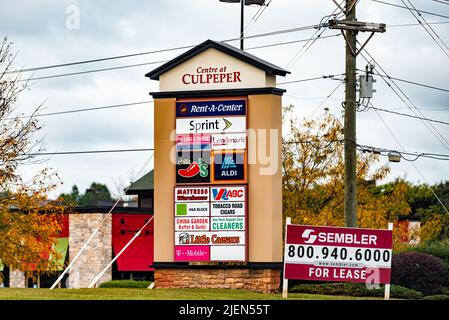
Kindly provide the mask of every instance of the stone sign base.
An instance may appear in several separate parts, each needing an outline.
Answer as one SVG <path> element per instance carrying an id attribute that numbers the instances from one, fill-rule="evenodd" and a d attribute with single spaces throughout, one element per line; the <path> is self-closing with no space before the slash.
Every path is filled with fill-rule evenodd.
<path id="1" fill-rule="evenodd" d="M 272 293 L 279 292 L 280 286 L 280 270 L 278 269 L 222 269 L 211 268 L 197 269 L 173 269 L 156 269 L 154 274 L 155 284 L 156 288 L 199 288 L 222 289 L 239 289 L 253 291 L 263 293 Z"/>

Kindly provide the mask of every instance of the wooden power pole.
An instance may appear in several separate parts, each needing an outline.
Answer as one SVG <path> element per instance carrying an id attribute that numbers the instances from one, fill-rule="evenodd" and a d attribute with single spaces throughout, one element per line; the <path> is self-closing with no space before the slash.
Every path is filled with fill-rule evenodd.
<path id="1" fill-rule="evenodd" d="M 344 202 L 345 218 L 346 227 L 357 227 L 357 198 L 356 194 L 357 190 L 356 177 L 356 56 L 350 48 L 356 48 L 356 42 L 357 30 L 345 30 L 347 42 L 346 47 L 346 64 L 345 71 L 346 75 L 345 102 L 344 125 L 344 140 L 345 188 Z M 346 0 L 346 20 L 351 21 L 355 21 L 356 13 L 356 8 L 355 1 Z M 354 5 L 350 4 L 354 1 Z"/>
<path id="2" fill-rule="evenodd" d="M 344 104 L 345 108 L 344 119 L 344 156 L 345 174 L 344 181 L 345 185 L 344 206 L 345 222 L 347 227 L 357 227 L 357 192 L 356 169 L 356 116 L 357 108 L 356 85 L 357 81 L 356 76 L 356 58 L 358 54 L 364 47 L 374 34 L 376 32 L 385 32 L 385 24 L 380 24 L 360 22 L 356 20 L 356 6 L 357 0 L 346 0 L 346 4 L 344 9 L 339 6 L 337 2 L 333 0 L 345 14 L 345 20 L 329 20 L 329 29 L 340 29 L 346 41 L 346 66 L 345 70 L 346 74 L 345 79 L 346 83 Z M 363 45 L 357 51 L 357 33 L 360 31 L 370 31 L 371 34 Z"/>

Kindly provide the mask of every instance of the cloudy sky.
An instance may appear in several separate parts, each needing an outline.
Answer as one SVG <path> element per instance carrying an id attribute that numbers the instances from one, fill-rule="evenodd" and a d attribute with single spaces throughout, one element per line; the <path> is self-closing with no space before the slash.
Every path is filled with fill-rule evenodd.
<path id="1" fill-rule="evenodd" d="M 239 5 L 221 3 L 217 0 L 160 0 L 132 1 L 44 0 L 36 1 L 14 0 L 0 10 L 0 30 L 2 36 L 8 36 L 17 52 L 16 64 L 17 68 L 28 68 L 198 44 L 206 39 L 221 40 L 235 38 L 239 32 Z M 32 81 L 31 90 L 23 94 L 17 105 L 17 111 L 26 115 L 42 102 L 46 113 L 84 108 L 147 101 L 147 104 L 87 112 L 40 117 L 47 152 L 89 150 L 151 148 L 153 144 L 153 109 L 148 92 L 158 90 L 158 83 L 143 77 L 145 73 L 161 64 L 150 65 Z M 409 11 L 368 0 L 360 0 L 357 11 L 358 20 L 387 23 L 387 33 L 376 34 L 367 46 L 368 50 L 390 76 L 449 89 L 449 59 L 420 25 L 399 26 L 418 23 Z M 73 184 L 77 184 L 83 192 L 92 181 L 106 183 L 113 192 L 152 168 L 151 152 L 84 155 L 52 155 L 44 164 L 27 166 L 21 169 L 26 178 L 44 166 L 55 168 L 64 183 L 54 194 L 69 191 Z M 316 41 L 295 63 L 290 63 L 305 43 L 296 43 L 248 51 L 253 54 L 283 67 L 287 67 L 293 73 L 279 82 L 344 72 L 344 41 L 341 36 Z M 272 0 L 271 4 L 249 30 L 248 35 L 317 24 L 336 8 L 331 0 Z M 284 85 L 287 92 L 283 99 L 283 105 L 294 104 L 298 117 L 320 116 L 326 106 L 333 114 L 341 114 L 341 101 L 344 94 L 342 85 L 322 104 L 339 82 L 325 79 Z M 384 113 L 379 113 L 407 151 L 449 154 L 449 146 L 438 141 L 420 120 Z M 401 88 L 427 118 L 449 121 L 449 93 L 397 82 Z M 397 150 L 401 149 L 373 110 L 358 114 L 357 131 L 358 143 Z M 183 50 L 38 71 L 24 74 L 25 77 L 41 77 L 59 74 L 167 60 L 181 54 Z M 406 106 L 381 79 L 377 77 L 376 92 L 372 101 L 375 106 L 410 114 Z M 449 179 L 449 162 L 429 159 L 420 159 L 414 163 L 429 183 Z M 246 40 L 246 48 L 276 43 L 310 38 L 316 30 L 308 30 Z M 415 182 L 422 182 L 423 178 L 410 162 L 393 163 L 390 179 L 400 176 Z M 449 17 L 449 5 L 430 0 L 410 0 L 417 8 Z M 422 14 L 428 22 L 447 22 L 431 25 L 442 40 L 449 44 L 449 18 Z M 445 140 L 449 140 L 449 125 L 432 123 Z M 258 7 L 246 7 L 247 23 L 256 14 Z M 80 13 L 79 28 L 73 28 L 73 7 Z M 364 69 L 366 62 L 359 56 L 357 68 Z M 326 30 L 323 36 L 337 34 L 332 30 Z M 385 0 L 391 3 L 402 5 L 401 0 Z M 361 33 L 358 39 L 362 40 L 367 36 Z"/>

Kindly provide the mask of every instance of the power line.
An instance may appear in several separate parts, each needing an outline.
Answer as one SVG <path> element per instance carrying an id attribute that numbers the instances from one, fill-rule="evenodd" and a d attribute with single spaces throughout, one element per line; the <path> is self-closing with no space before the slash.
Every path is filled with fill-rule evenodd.
<path id="1" fill-rule="evenodd" d="M 32 156 L 40 156 L 59 155 L 63 155 L 84 154 L 89 154 L 110 153 L 115 153 L 132 152 L 153 151 L 155 150 L 152 148 L 138 148 L 136 149 L 118 149 L 100 150 L 96 150 L 74 151 L 52 152 L 46 152 L 26 153 L 21 155 Z"/>
<path id="2" fill-rule="evenodd" d="M 417 82 L 403 79 L 398 78 L 389 76 L 383 75 L 377 72 L 374 72 L 375 75 L 382 77 L 384 77 L 402 82 L 424 87 L 441 91 L 449 93 L 449 89 L 442 88 L 430 85 Z M 357 71 L 365 72 L 365 70 L 357 69 Z"/>
<path id="3" fill-rule="evenodd" d="M 408 117 L 417 119 L 424 120 L 428 121 L 442 124 L 449 125 L 449 122 L 445 122 L 445 121 L 431 119 L 412 115 L 398 112 L 390 110 L 374 107 L 371 103 L 371 106 L 368 107 L 367 110 L 371 109 L 384 112 L 398 115 Z"/>
<path id="4" fill-rule="evenodd" d="M 404 150 L 404 149 L 398 138 L 395 135 L 391 129 L 385 121 L 377 111 L 376 112 L 376 113 L 379 118 L 392 136 L 394 138 L 401 149 Z M 446 207 L 431 186 L 430 189 L 435 197 L 438 201 L 445 211 L 445 212 L 449 214 L 449 212 Z M 425 177 L 414 162 L 412 162 L 412 164 L 416 170 L 425 182 L 430 186 L 430 185 Z"/>
<path id="5" fill-rule="evenodd" d="M 33 77 L 26 79 L 21 79 L 15 81 L 30 81 L 47 79 L 63 77 L 68 76 L 78 75 L 92 73 L 107 71 L 122 69 L 135 67 L 142 66 L 150 65 L 167 62 L 169 60 L 166 60 L 162 61 L 155 61 L 153 62 L 136 64 L 120 66 L 107 68 L 96 69 L 84 71 L 68 73 L 58 74 L 46 76 L 38 77 Z"/>
<path id="6" fill-rule="evenodd" d="M 127 106 L 142 105 L 154 102 L 151 99 L 150 101 L 146 101 L 134 102 L 119 104 L 105 106 L 93 107 L 76 109 L 64 111 L 36 114 L 32 116 L 35 117 L 40 117 L 56 115 L 67 114 L 74 113 L 91 111 L 100 110 L 106 109 L 119 108 Z M 29 116 L 20 116 L 16 118 L 28 118 L 33 117 L 28 115 Z"/>
<path id="7" fill-rule="evenodd" d="M 303 39 L 290 41 L 282 42 L 271 44 L 258 46 L 247 48 L 246 50 L 258 49 L 263 48 L 271 47 L 275 46 L 291 44 L 295 43 L 304 42 L 311 40 L 313 38 L 309 38 L 307 39 Z M 337 34 L 336 34 L 320 37 L 319 40 L 328 38 L 337 37 L 341 36 L 341 33 Z"/>
<path id="8" fill-rule="evenodd" d="M 421 23 L 410 23 L 408 24 L 389 24 L 385 26 L 389 28 L 400 27 L 419 26 L 421 26 Z M 428 22 L 429 26 L 430 25 L 449 24 L 449 21 L 444 21 L 446 22 Z"/>
<path id="9" fill-rule="evenodd" d="M 395 81 L 390 78 L 390 80 L 395 87 L 395 89 L 383 76 L 382 79 L 388 86 L 401 100 L 415 115 L 425 117 L 425 116 L 416 106 Z M 428 123 L 423 120 L 421 121 L 426 127 L 442 144 L 445 148 L 449 150 L 449 144 L 442 134 L 431 124 L 433 123 Z M 390 77 L 386 71 L 382 67 L 366 49 L 363 51 L 369 56 L 370 60 L 361 52 L 362 57 L 369 63 L 374 62 L 381 70 L 387 78 Z"/>
<path id="10" fill-rule="evenodd" d="M 39 117 L 67 114 L 75 113 L 100 110 L 118 108 L 137 105 L 142 105 L 154 102 L 152 99 L 148 101 L 141 101 L 133 102 L 118 104 L 103 106 L 97 106 L 85 108 L 80 108 L 69 110 L 54 112 L 46 113 L 42 113 L 36 114 L 32 116 L 30 115 L 24 116 L 20 116 L 16 117 L 22 119 L 24 118 Z M 317 80 L 319 79 L 335 77 L 333 74 L 328 76 L 322 76 L 305 79 L 291 81 L 283 83 L 277 83 L 280 84 L 284 84 L 304 82 Z M 11 120 L 16 118 L 10 118 L 6 120 Z"/>
<path id="11" fill-rule="evenodd" d="M 57 74 L 48 76 L 37 77 L 33 77 L 28 79 L 20 79 L 16 81 L 26 81 L 39 80 L 55 78 L 69 76 L 85 74 L 98 72 L 114 70 L 142 66 L 150 65 L 154 64 L 167 62 L 168 60 L 162 61 L 157 61 L 145 63 L 127 65 L 115 67 L 96 69 L 78 72 L 68 73 Z M 308 41 L 311 39 L 300 39 L 298 40 L 290 41 L 286 42 L 282 42 L 258 46 L 245 49 L 250 50 L 263 48 L 289 44 Z M 340 36 L 340 34 L 336 34 L 323 37 L 321 39 Z"/>
<path id="12" fill-rule="evenodd" d="M 407 9 L 409 10 L 409 8 L 396 4 L 395 4 L 388 2 L 377 0 L 371 0 L 371 1 L 379 3 L 386 5 L 392 6 L 400 8 Z M 449 16 L 439 14 L 431 12 L 420 10 L 413 9 L 414 11 L 431 15 L 445 18 L 449 18 Z"/>
<path id="13" fill-rule="evenodd" d="M 432 0 L 435 2 L 441 3 L 442 4 L 449 5 L 449 2 L 448 1 L 436 0 Z"/>
<path id="14" fill-rule="evenodd" d="M 93 63 L 106 61 L 127 58 L 158 53 L 162 53 L 166 52 L 192 48 L 196 45 L 185 45 L 187 46 L 182 46 L 170 48 L 155 50 L 136 53 L 121 55 L 107 57 L 87 60 L 83 60 L 65 63 L 34 67 L 8 71 L 5 73 L 9 73 L 28 72 L 63 67 L 76 65 Z M 318 28 L 318 25 L 307 25 L 309 26 L 304 26 L 285 29 L 269 32 L 251 35 L 249 36 L 244 36 L 243 39 L 252 39 L 261 37 L 272 36 L 280 34 L 303 31 Z M 240 36 L 239 38 L 234 38 L 221 41 L 224 42 L 229 42 L 237 40 L 240 40 Z"/>
<path id="15" fill-rule="evenodd" d="M 277 83 L 279 85 L 283 85 L 287 84 L 304 82 L 317 80 L 322 79 L 329 79 L 329 78 L 333 80 L 341 80 L 339 79 L 334 79 L 335 77 L 345 75 L 343 74 L 339 74 L 335 75 L 323 75 L 318 77 L 308 78 L 296 80 L 288 81 Z"/>
<path id="16" fill-rule="evenodd" d="M 440 48 L 445 54 L 445 55 L 449 57 L 449 53 L 445 50 L 449 50 L 448 46 L 445 43 L 437 33 L 431 26 L 427 24 L 427 22 L 420 12 L 417 12 L 418 16 L 416 16 L 416 15 L 412 10 L 412 8 L 416 11 L 416 7 L 412 4 L 410 0 L 406 1 L 410 4 L 411 8 L 406 4 L 404 0 L 401 0 L 402 2 L 405 6 L 410 12 L 417 21 L 422 24 L 422 26 L 427 33 L 429 34 L 432 39 Z M 419 20 L 418 15 L 420 17 L 421 17 L 424 22 L 424 24 Z"/>

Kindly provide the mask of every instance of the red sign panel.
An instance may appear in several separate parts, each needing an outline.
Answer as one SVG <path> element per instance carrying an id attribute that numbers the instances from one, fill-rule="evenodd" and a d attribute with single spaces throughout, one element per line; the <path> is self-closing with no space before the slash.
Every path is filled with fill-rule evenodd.
<path id="1" fill-rule="evenodd" d="M 299 279 L 323 281 L 354 282 L 385 283 L 390 283 L 392 247 L 392 230 L 385 230 L 308 226 L 287 224 L 284 259 L 285 279 Z"/>

